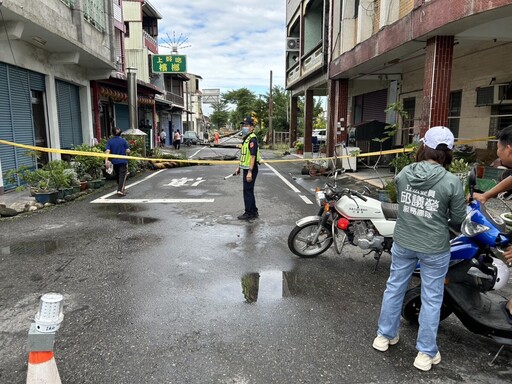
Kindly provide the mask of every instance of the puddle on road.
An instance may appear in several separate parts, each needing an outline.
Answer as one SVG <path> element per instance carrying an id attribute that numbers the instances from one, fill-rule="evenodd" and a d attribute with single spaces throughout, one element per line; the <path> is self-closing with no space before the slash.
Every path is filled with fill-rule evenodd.
<path id="1" fill-rule="evenodd" d="M 0 246 L 0 255 L 29 255 L 34 256 L 43 255 L 54 252 L 59 248 L 61 244 L 58 240 L 46 240 L 48 241 L 32 242 L 25 242 L 12 245 L 4 246 Z"/>
<path id="2" fill-rule="evenodd" d="M 290 291 L 288 288 L 288 273 L 283 271 L 265 271 L 245 274 L 240 281 L 227 284 L 217 288 L 215 293 L 220 299 L 230 301 L 243 301 L 247 303 L 253 303 L 264 304 L 274 302 L 290 295 Z"/>
<path id="3" fill-rule="evenodd" d="M 128 222 L 135 225 L 144 225 L 153 223 L 159 220 L 159 219 L 148 217 L 141 217 L 137 216 L 120 214 L 118 217 L 122 221 Z"/>
<path id="4" fill-rule="evenodd" d="M 116 204 L 100 208 L 101 212 L 100 216 L 104 218 L 111 219 L 117 218 L 121 221 L 136 225 L 143 225 L 152 224 L 160 219 L 146 216 L 138 216 L 130 214 L 132 213 L 136 213 L 148 210 L 147 208 L 135 205 Z"/>

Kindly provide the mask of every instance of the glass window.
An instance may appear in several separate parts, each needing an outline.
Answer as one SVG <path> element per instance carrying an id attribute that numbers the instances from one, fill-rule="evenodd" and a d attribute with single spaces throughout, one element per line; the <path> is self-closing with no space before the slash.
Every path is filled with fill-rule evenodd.
<path id="1" fill-rule="evenodd" d="M 456 139 L 458 138 L 459 132 L 460 118 L 461 112 L 462 94 L 462 90 L 457 90 L 459 91 L 454 91 L 450 93 L 449 107 L 448 120 L 448 127 L 452 132 Z"/>

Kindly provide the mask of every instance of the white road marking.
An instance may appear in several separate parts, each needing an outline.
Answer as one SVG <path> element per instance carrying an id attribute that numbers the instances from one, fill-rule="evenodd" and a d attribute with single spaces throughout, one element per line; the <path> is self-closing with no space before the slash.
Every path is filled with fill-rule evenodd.
<path id="1" fill-rule="evenodd" d="M 159 204 L 167 204 L 190 203 L 213 203 L 216 199 L 164 199 L 166 198 L 158 199 L 133 199 L 120 198 L 116 199 L 97 199 L 91 202 L 92 203 L 115 204 L 136 204 L 140 203 Z"/>
<path id="2" fill-rule="evenodd" d="M 313 202 L 307 198 L 307 197 L 303 195 L 299 195 L 302 200 L 307 204 L 313 204 Z"/>
<path id="3" fill-rule="evenodd" d="M 188 157 L 189 159 L 193 159 L 203 148 L 203 147 L 199 149 L 193 154 Z"/>
<path id="4" fill-rule="evenodd" d="M 172 179 L 172 181 L 168 184 L 165 185 L 167 186 L 180 187 L 184 186 L 189 182 L 194 182 L 191 186 L 196 187 L 194 186 L 198 186 L 201 182 L 207 181 L 200 177 L 195 179 L 191 178 L 183 177 L 179 179 Z"/>
<path id="5" fill-rule="evenodd" d="M 301 191 L 297 188 L 291 183 L 275 169 L 267 163 L 265 165 L 286 184 L 293 192 L 299 193 L 299 197 L 307 204 L 314 204 L 305 196 L 300 194 Z"/>

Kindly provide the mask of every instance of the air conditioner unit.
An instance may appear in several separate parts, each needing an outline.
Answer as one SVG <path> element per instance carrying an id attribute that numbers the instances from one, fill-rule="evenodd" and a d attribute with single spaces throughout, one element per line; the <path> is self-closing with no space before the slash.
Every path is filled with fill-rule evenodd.
<path id="1" fill-rule="evenodd" d="M 491 105 L 512 104 L 512 83 L 508 83 L 504 84 L 498 84 L 490 86 L 480 87 L 476 89 L 476 106 L 487 106 Z"/>
<path id="2" fill-rule="evenodd" d="M 298 51 L 300 50 L 300 39 L 295 37 L 287 37 L 286 46 L 286 50 L 287 52 Z"/>

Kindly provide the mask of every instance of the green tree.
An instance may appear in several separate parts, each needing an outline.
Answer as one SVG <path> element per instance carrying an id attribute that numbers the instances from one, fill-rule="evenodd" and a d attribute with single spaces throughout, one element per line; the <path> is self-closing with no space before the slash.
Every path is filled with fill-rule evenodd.
<path id="1" fill-rule="evenodd" d="M 229 120 L 229 112 L 228 108 L 227 103 L 223 101 L 221 101 L 212 104 L 212 108 L 213 112 L 210 116 L 210 120 L 215 128 L 218 129 L 226 126 Z"/>
<path id="2" fill-rule="evenodd" d="M 232 90 L 221 94 L 221 100 L 227 104 L 232 104 L 236 107 L 230 114 L 230 120 L 234 127 L 238 127 L 243 118 L 247 116 L 251 116 L 251 114 L 254 110 L 256 104 L 257 98 L 253 92 L 246 88 L 241 88 L 237 90 Z"/>
<path id="3" fill-rule="evenodd" d="M 304 136 L 305 125 L 304 122 L 304 97 L 299 97 L 297 104 L 298 111 L 297 124 L 297 137 Z M 312 114 L 314 119 L 313 122 L 313 126 L 317 122 L 317 118 L 324 115 L 324 110 L 323 106 L 322 99 L 318 97 L 314 97 L 313 110 Z M 318 129 L 315 126 L 314 129 Z"/>
<path id="4" fill-rule="evenodd" d="M 289 98 L 285 89 L 280 86 L 274 86 L 272 90 L 273 111 L 272 116 L 272 123 L 274 131 L 278 132 L 287 131 L 289 130 L 289 123 L 288 119 L 289 109 Z M 263 98 L 258 100 L 256 112 L 257 112 L 263 127 L 268 127 L 269 123 L 269 109 L 270 93 L 267 93 Z"/>

